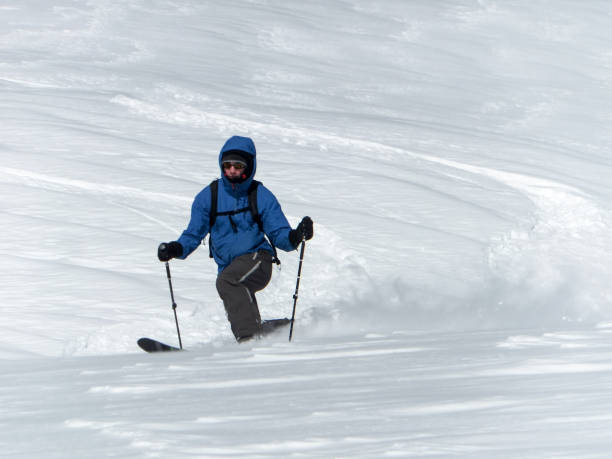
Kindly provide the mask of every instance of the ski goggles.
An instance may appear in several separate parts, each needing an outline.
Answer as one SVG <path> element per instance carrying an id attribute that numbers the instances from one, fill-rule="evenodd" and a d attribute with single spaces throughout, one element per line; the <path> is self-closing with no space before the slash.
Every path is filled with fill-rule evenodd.
<path id="1" fill-rule="evenodd" d="M 236 161 L 224 161 L 222 164 L 224 169 L 229 169 L 233 167 L 237 170 L 242 170 L 246 168 L 246 164 L 242 162 Z"/>

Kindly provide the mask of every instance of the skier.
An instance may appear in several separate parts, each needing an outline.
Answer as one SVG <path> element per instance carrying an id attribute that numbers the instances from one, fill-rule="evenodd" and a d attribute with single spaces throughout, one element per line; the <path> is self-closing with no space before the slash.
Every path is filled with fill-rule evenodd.
<path id="1" fill-rule="evenodd" d="M 194 199 L 189 225 L 177 241 L 159 244 L 158 251 L 158 260 L 165 262 L 173 258 L 185 259 L 198 247 L 205 236 L 210 233 L 209 243 L 210 253 L 218 265 L 217 290 L 223 302 L 232 331 L 238 342 L 248 340 L 264 332 L 256 299 L 254 293 L 266 287 L 271 278 L 273 262 L 279 263 L 276 257 L 276 247 L 288 251 L 295 250 L 302 241 L 313 238 L 313 221 L 305 216 L 295 229 L 291 228 L 275 196 L 261 184 L 253 181 L 256 170 L 256 152 L 254 142 L 248 137 L 233 136 L 226 141 L 219 154 L 219 162 L 222 177 L 204 188 Z M 216 194 L 216 203 L 211 202 Z"/>

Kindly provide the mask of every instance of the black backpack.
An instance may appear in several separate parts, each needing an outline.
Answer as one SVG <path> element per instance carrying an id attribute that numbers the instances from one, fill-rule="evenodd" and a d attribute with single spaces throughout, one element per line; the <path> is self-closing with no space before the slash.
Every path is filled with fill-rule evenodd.
<path id="1" fill-rule="evenodd" d="M 273 249 L 273 262 L 280 266 L 280 261 L 277 256 L 277 251 L 275 246 L 270 239 L 264 232 L 262 219 L 258 211 L 257 200 L 257 189 L 261 182 L 253 180 L 248 189 L 248 207 L 231 211 L 218 212 L 217 207 L 219 179 L 215 179 L 210 183 L 211 197 L 211 202 L 209 216 L 209 256 L 213 259 L 212 250 L 212 229 L 218 215 L 219 216 L 228 216 L 231 225 L 234 231 L 237 232 L 237 227 L 231 216 L 244 212 L 250 211 L 254 220 L 263 234 Z"/>

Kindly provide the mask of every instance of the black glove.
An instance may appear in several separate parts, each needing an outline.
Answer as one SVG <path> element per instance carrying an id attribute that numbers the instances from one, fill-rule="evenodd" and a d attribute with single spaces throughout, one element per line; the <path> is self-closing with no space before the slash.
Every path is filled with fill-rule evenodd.
<path id="1" fill-rule="evenodd" d="M 313 236 L 313 222 L 310 217 L 306 216 L 302 220 L 298 225 L 296 229 L 291 230 L 289 234 L 289 239 L 293 246 L 297 247 L 302 240 L 310 240 Z"/>
<path id="2" fill-rule="evenodd" d="M 181 244 L 177 241 L 173 241 L 168 243 L 161 243 L 158 248 L 158 259 L 163 262 L 166 262 L 173 258 L 181 256 L 183 252 L 183 248 Z"/>

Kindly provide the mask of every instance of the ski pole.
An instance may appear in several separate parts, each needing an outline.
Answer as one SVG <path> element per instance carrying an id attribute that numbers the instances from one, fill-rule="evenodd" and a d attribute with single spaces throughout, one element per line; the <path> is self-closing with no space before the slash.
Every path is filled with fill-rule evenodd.
<path id="1" fill-rule="evenodd" d="M 174 313 L 175 322 L 178 336 L 179 344 L 181 350 L 183 349 L 181 337 L 179 327 L 176 309 L 177 305 L 174 298 L 173 289 L 171 278 L 169 264 L 166 260 L 165 264 L 167 276 L 169 284 L 170 293 L 172 302 L 172 306 Z"/>
<path id="2" fill-rule="evenodd" d="M 304 256 L 305 246 L 305 240 L 303 240 L 301 244 L 300 257 L 298 272 L 297 277 L 295 293 L 294 292 L 293 299 L 294 299 L 292 316 L 289 337 L 289 341 L 293 340 L 292 339 L 294 324 L 296 308 L 298 297 L 298 293 L 301 276 L 302 265 Z"/>

